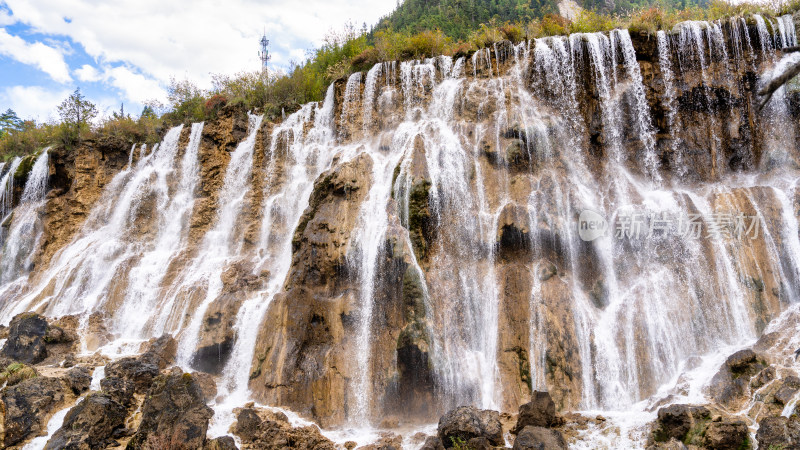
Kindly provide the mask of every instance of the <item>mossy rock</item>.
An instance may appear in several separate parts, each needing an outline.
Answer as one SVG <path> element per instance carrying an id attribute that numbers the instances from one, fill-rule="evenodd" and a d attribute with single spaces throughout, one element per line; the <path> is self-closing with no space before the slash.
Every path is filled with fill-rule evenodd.
<path id="1" fill-rule="evenodd" d="M 403 292 L 402 296 L 405 309 L 405 318 L 407 322 L 412 322 L 424 320 L 426 312 L 425 303 L 425 297 L 423 283 L 418 271 L 413 266 L 409 265 L 406 270 L 403 276 Z"/>
<path id="2" fill-rule="evenodd" d="M 14 180 L 15 184 L 19 185 L 23 185 L 27 179 L 39 155 L 39 153 L 24 156 L 14 174 Z"/>
<path id="3" fill-rule="evenodd" d="M 409 193 L 408 206 L 408 227 L 411 240 L 415 252 L 420 259 L 426 259 L 432 229 L 430 208 L 429 201 L 429 194 L 431 183 L 426 180 L 417 182 L 413 185 Z"/>
<path id="4" fill-rule="evenodd" d="M 4 371 L 0 373 L 0 384 L 5 383 L 9 386 L 15 385 L 25 380 L 37 377 L 39 375 L 34 368 L 21 363 L 12 363 L 6 367 Z"/>

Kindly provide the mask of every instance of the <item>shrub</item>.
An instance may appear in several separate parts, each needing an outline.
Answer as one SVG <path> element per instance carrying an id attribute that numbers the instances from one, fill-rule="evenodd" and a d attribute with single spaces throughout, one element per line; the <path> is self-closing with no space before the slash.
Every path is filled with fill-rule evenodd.
<path id="1" fill-rule="evenodd" d="M 621 21 L 615 16 L 602 15 L 592 11 L 587 10 L 583 10 L 576 20 L 570 24 L 570 32 L 577 33 L 605 31 L 609 31 L 622 26 Z"/>
<path id="2" fill-rule="evenodd" d="M 517 23 L 506 23 L 500 27 L 500 31 L 504 37 L 506 39 L 514 43 L 522 42 L 525 38 L 526 33 L 521 24 Z"/>
<path id="3" fill-rule="evenodd" d="M 470 40 L 478 49 L 483 48 L 490 47 L 495 43 L 500 42 L 506 38 L 493 20 L 489 25 L 485 24 L 481 24 L 479 29 L 470 36 Z"/>
<path id="4" fill-rule="evenodd" d="M 226 96 L 219 94 L 213 94 L 205 103 L 204 108 L 205 116 L 208 118 L 212 118 L 216 117 L 217 113 L 229 102 Z"/>
<path id="5" fill-rule="evenodd" d="M 542 32 L 542 36 L 565 35 L 569 33 L 570 22 L 565 18 L 559 15 L 549 14 L 542 18 L 541 22 Z"/>

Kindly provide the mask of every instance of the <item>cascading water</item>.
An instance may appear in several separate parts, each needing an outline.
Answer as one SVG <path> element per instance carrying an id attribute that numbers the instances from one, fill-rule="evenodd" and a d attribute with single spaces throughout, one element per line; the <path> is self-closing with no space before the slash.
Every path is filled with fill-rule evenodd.
<path id="1" fill-rule="evenodd" d="M 190 307 L 188 301 L 181 304 L 179 296 L 185 295 L 184 290 L 194 291 L 199 288 L 204 294 L 204 298 L 191 314 L 191 319 L 183 330 L 184 336 L 181 340 L 178 350 L 178 362 L 188 365 L 195 350 L 206 310 L 222 291 L 222 272 L 229 260 L 239 255 L 243 241 L 241 230 L 236 229 L 249 191 L 256 137 L 264 116 L 250 115 L 247 136 L 231 154 L 218 200 L 217 214 L 214 226 L 205 236 L 196 257 L 185 271 L 160 318 L 159 323 L 169 323 L 169 317 L 178 312 L 177 317 L 183 317 Z"/>
<path id="2" fill-rule="evenodd" d="M 2 260 L 0 264 L 0 282 L 8 283 L 19 277 L 28 273 L 32 268 L 34 257 L 42 236 L 43 230 L 39 215 L 40 211 L 44 206 L 49 174 L 48 155 L 48 149 L 44 149 L 37 159 L 27 176 L 27 180 L 22 194 L 19 207 L 14 210 L 14 217 L 7 236 L 4 242 Z M 13 194 L 13 180 L 7 180 L 7 186 L 12 186 L 5 194 L 9 199 Z M 13 171 L 10 175 L 15 178 L 19 160 L 10 166 Z"/>
<path id="3" fill-rule="evenodd" d="M 220 367 L 211 434 L 222 435 L 234 419 L 232 409 L 259 395 L 261 373 L 263 361 L 274 361 L 266 352 L 302 352 L 271 348 L 259 355 L 259 334 L 284 333 L 281 324 L 267 323 L 271 310 L 291 284 L 300 242 L 293 239 L 305 213 L 316 207 L 315 184 L 323 190 L 332 170 L 365 161 L 366 173 L 337 196 L 347 202 L 355 190 L 362 199 L 352 214 L 352 230 L 329 230 L 348 237 L 337 299 L 351 299 L 339 316 L 342 340 L 332 332 L 315 345 L 347 346 L 348 367 L 300 367 L 301 376 L 280 378 L 287 385 L 299 379 L 342 383 L 346 424 L 354 428 L 374 424 L 386 398 L 399 394 L 401 349 L 414 345 L 432 378 L 430 415 L 464 403 L 513 411 L 534 389 L 550 390 L 561 408 L 640 412 L 666 395 L 692 358 L 750 343 L 783 308 L 797 301 L 800 265 L 796 212 L 797 190 L 795 132 L 784 90 L 777 92 L 763 130 L 752 131 L 743 119 L 754 103 L 743 74 L 774 63 L 776 49 L 797 44 L 792 19 L 779 17 L 770 35 L 764 18 L 757 17 L 753 44 L 745 21 L 687 22 L 655 36 L 654 70 L 639 67 L 634 40 L 625 30 L 539 39 L 514 45 L 499 43 L 465 58 L 443 57 L 378 65 L 330 86 L 322 104 L 306 104 L 279 124 L 262 125 L 262 116 L 251 115 L 241 141 L 222 154 L 226 165 L 209 167 L 204 124 L 169 129 L 160 145 L 131 147 L 127 165 L 107 185 L 78 235 L 26 279 L 42 232 L 30 233 L 45 201 L 48 171 L 47 151 L 37 158 L 13 215 L 2 258 L 3 282 L 21 293 L 2 306 L 1 320 L 33 308 L 50 315 L 79 314 L 84 323 L 92 312 L 105 311 L 114 337 L 105 353 L 119 354 L 144 340 L 169 331 L 179 340 L 178 363 L 187 369 L 196 365 L 219 304 L 230 329 L 229 351 Z M 407 289 L 418 297 L 397 330 L 378 329 L 390 314 L 384 302 Z M 578 219 L 588 210 L 605 220 L 608 233 L 588 239 L 578 229 Z M 4 216 L 12 203 L 16 159 L 0 181 Z M 762 232 L 756 239 L 738 240 L 732 230 L 752 231 L 755 222 Z M 391 280 L 390 268 L 402 253 L 403 281 Z M 205 186 L 202 176 L 219 169 L 219 186 Z M 215 205 L 204 229 L 193 222 L 208 216 L 207 201 Z M 217 191 L 197 202 L 202 189 Z M 688 95 L 700 105 L 686 108 Z"/>

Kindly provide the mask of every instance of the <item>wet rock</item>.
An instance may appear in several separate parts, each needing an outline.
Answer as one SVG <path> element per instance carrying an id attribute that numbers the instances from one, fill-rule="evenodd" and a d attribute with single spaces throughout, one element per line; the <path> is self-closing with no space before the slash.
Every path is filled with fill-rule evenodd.
<path id="1" fill-rule="evenodd" d="M 512 433 L 517 434 L 523 429 L 528 426 L 539 427 L 551 427 L 559 423 L 556 414 L 555 404 L 548 392 L 534 391 L 531 395 L 531 401 L 521 406 L 520 407 L 518 419 Z"/>
<path id="2" fill-rule="evenodd" d="M 506 162 L 511 169 L 518 171 L 527 171 L 531 169 L 531 155 L 525 143 L 519 139 L 512 140 L 506 147 L 505 154 Z"/>
<path id="3" fill-rule="evenodd" d="M 229 311 L 237 310 L 242 298 L 241 293 L 225 293 L 211 303 L 203 319 L 203 325 L 199 341 L 191 360 L 191 366 L 202 372 L 218 375 L 222 372 L 229 358 L 235 342 L 235 315 L 229 314 Z M 236 285 L 242 276 L 250 276 L 250 272 L 234 271 L 239 265 L 234 265 L 223 274 L 223 283 L 226 276 L 237 279 Z M 235 272 L 236 276 L 230 273 Z"/>
<path id="4" fill-rule="evenodd" d="M 155 378 L 142 407 L 142 418 L 138 430 L 128 444 L 127 449 L 136 449 L 154 447 L 158 445 L 175 446 L 179 444 L 189 448 L 202 448 L 210 419 L 213 415 L 213 410 L 206 405 L 201 391 L 191 374 L 178 374 L 162 375 Z"/>
<path id="5" fill-rule="evenodd" d="M 118 376 L 107 376 L 100 381 L 100 383 L 102 392 L 109 394 L 114 400 L 126 407 L 130 406 L 134 396 L 135 388 L 134 382 Z"/>
<path id="6" fill-rule="evenodd" d="M 275 450 L 290 447 L 300 449 L 335 450 L 335 445 L 321 434 L 316 426 L 292 428 L 285 415 L 251 408 L 243 408 L 237 412 L 237 422 L 232 426 L 233 433 L 241 439 L 243 449 L 256 449 Z"/>
<path id="7" fill-rule="evenodd" d="M 760 371 L 758 375 L 753 378 L 750 383 L 751 389 L 756 390 L 760 388 L 776 378 L 776 370 L 774 366 L 769 366 Z"/>
<path id="8" fill-rule="evenodd" d="M 759 423 L 759 428 L 756 435 L 756 440 L 759 448 L 764 449 L 789 449 L 800 448 L 800 423 L 796 416 L 788 418 L 780 416 L 764 418 Z"/>
<path id="9" fill-rule="evenodd" d="M 68 370 L 65 375 L 64 378 L 68 385 L 72 390 L 75 395 L 79 395 L 89 389 L 91 384 L 92 376 L 88 368 L 78 366 L 80 367 L 74 367 Z"/>
<path id="10" fill-rule="evenodd" d="M 5 367 L 5 368 L 0 374 L 0 385 L 4 382 L 9 386 L 13 386 L 22 381 L 38 376 L 38 373 L 34 367 L 28 366 L 21 363 L 11 363 Z"/>
<path id="11" fill-rule="evenodd" d="M 438 436 L 428 436 L 425 440 L 420 450 L 444 450 L 444 446 L 441 440 Z"/>
<path id="12" fill-rule="evenodd" d="M 733 407 L 740 406 L 749 396 L 749 386 L 752 378 L 766 367 L 755 352 L 749 348 L 737 352 L 729 357 L 712 379 L 709 388 L 709 395 L 718 403 L 726 407 Z"/>
<path id="13" fill-rule="evenodd" d="M 509 259 L 513 258 L 514 256 L 526 254 L 531 247 L 530 234 L 529 217 L 527 209 L 520 206 L 514 203 L 509 203 L 503 208 L 498 219 L 498 228 L 496 240 L 499 250 L 499 254 L 502 258 Z"/>
<path id="14" fill-rule="evenodd" d="M 750 442 L 748 426 L 743 420 L 737 419 L 731 419 L 718 422 L 713 422 L 709 424 L 705 432 L 705 444 L 707 449 L 716 449 L 720 450 L 727 449 L 743 449 L 750 448 Z"/>
<path id="15" fill-rule="evenodd" d="M 152 358 L 132 357 L 126 357 L 107 364 L 105 368 L 105 373 L 106 377 L 116 377 L 124 379 L 133 383 L 136 393 L 146 393 L 154 379 L 159 373 L 159 367 L 155 364 L 147 361 Z"/>
<path id="16" fill-rule="evenodd" d="M 470 439 L 484 437 L 494 446 L 503 446 L 502 428 L 499 415 L 498 411 L 482 410 L 469 406 L 462 406 L 449 411 L 439 420 L 438 435 L 443 445 L 448 448 L 467 443 Z"/>
<path id="17" fill-rule="evenodd" d="M 513 450 L 567 450 L 566 442 L 560 432 L 556 430 L 535 426 L 526 426 L 518 433 L 513 446 Z"/>
<path id="18" fill-rule="evenodd" d="M 126 408 L 107 394 L 99 392 L 93 392 L 87 396 L 69 411 L 65 417 L 62 427 L 58 429 L 45 446 L 45 450 L 94 448 L 103 448 L 115 445 L 114 435 L 125 426 Z"/>
<path id="19" fill-rule="evenodd" d="M 782 383 L 780 388 L 773 395 L 775 401 L 781 405 L 787 405 L 800 389 L 800 379 L 796 376 L 788 376 Z"/>
<path id="20" fill-rule="evenodd" d="M 177 351 L 177 343 L 171 335 L 165 334 L 158 338 L 151 339 L 146 345 L 144 353 L 139 358 L 146 363 L 155 365 L 160 370 L 164 369 L 175 362 L 175 358 Z"/>
<path id="21" fill-rule="evenodd" d="M 31 312 L 27 312 L 18 315 L 13 318 L 9 326 L 9 332 L 8 339 L 0 352 L 1 355 L 26 364 L 35 364 L 44 360 L 47 356 L 45 337 L 48 329 L 47 321 L 39 315 Z"/>
<path id="22" fill-rule="evenodd" d="M 205 402 L 208 403 L 216 397 L 217 393 L 217 388 L 215 380 L 213 376 L 207 373 L 199 372 L 192 372 L 191 374 L 195 382 L 199 388 Z"/>
<path id="23" fill-rule="evenodd" d="M 381 434 L 378 440 L 371 444 L 365 446 L 359 447 L 359 450 L 401 450 L 403 447 L 403 440 L 401 436 L 390 432 L 381 433 Z"/>
<path id="24" fill-rule="evenodd" d="M 217 438 L 208 440 L 204 443 L 203 450 L 237 450 L 236 446 L 235 441 L 232 437 L 228 436 L 223 436 Z"/>
<path id="25" fill-rule="evenodd" d="M 60 379 L 47 377 L 36 377 L 21 382 L 14 386 L 7 387 L 0 396 L 5 413 L 4 422 L 5 434 L 0 446 L 4 448 L 17 444 L 29 437 L 46 431 L 47 421 L 50 415 L 56 411 L 65 403 L 70 390 Z"/>
<path id="26" fill-rule="evenodd" d="M 666 442 L 661 442 L 651 443 L 647 446 L 647 450 L 685 450 L 687 449 L 686 445 L 682 442 L 673 438 Z"/>
<path id="27" fill-rule="evenodd" d="M 85 330 L 83 338 L 86 346 L 90 351 L 94 351 L 103 345 L 109 342 L 113 339 L 113 335 L 107 330 L 105 323 L 105 316 L 99 312 L 95 312 L 89 316 L 88 325 L 87 329 Z"/>
<path id="28" fill-rule="evenodd" d="M 709 410 L 704 406 L 678 405 L 672 405 L 659 409 L 658 416 L 653 433 L 653 440 L 656 442 L 666 442 L 673 438 L 688 444 L 702 445 L 702 434 L 711 419 Z"/>

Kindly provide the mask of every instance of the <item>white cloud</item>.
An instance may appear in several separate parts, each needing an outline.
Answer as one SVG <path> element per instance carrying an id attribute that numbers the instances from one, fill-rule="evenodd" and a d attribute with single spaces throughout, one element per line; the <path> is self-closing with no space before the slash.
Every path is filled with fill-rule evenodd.
<path id="1" fill-rule="evenodd" d="M 11 25 L 15 23 L 15 21 L 10 14 L 9 14 L 5 11 L 1 9 L 0 10 L 0 26 L 4 26 Z"/>
<path id="2" fill-rule="evenodd" d="M 121 66 L 108 69 L 104 75 L 105 78 L 109 80 L 110 84 L 122 91 L 127 99 L 138 104 L 143 104 L 146 100 L 157 99 L 163 101 L 166 97 L 166 92 L 157 81 L 150 79 L 127 68 Z"/>
<path id="3" fill-rule="evenodd" d="M 374 23 L 394 8 L 396 0 L 365 0 L 343 1 L 307 0 L 301 6 L 296 3 L 274 0 L 258 1 L 248 0 L 173 2 L 158 0 L 126 0 L 115 2 L 100 2 L 88 0 L 4 0 L 15 19 L 40 33 L 67 36 L 82 46 L 91 57 L 103 64 L 123 63 L 151 79 L 166 83 L 171 75 L 186 76 L 207 88 L 210 84 L 210 73 L 230 74 L 243 70 L 256 70 L 259 66 L 257 55 L 259 39 L 264 29 L 271 40 L 275 64 L 302 56 L 307 48 L 320 45 L 329 29 L 339 29 L 347 21 Z"/>
<path id="4" fill-rule="evenodd" d="M 57 106 L 70 94 L 70 90 L 49 90 L 39 86 L 14 86 L 7 88 L 0 93 L 0 100 L 5 104 L 16 112 L 22 119 L 34 119 L 41 122 L 44 122 L 58 117 Z"/>
<path id="5" fill-rule="evenodd" d="M 94 67 L 86 64 L 80 68 L 74 71 L 74 73 L 80 81 L 88 82 L 92 82 L 101 81 L 102 77 L 98 70 Z"/>
<path id="6" fill-rule="evenodd" d="M 72 80 L 69 74 L 69 69 L 61 52 L 40 42 L 30 43 L 19 37 L 9 34 L 4 28 L 0 28 L 0 53 L 10 57 L 24 64 L 34 65 L 47 74 L 56 81 L 62 83 L 66 83 Z"/>

